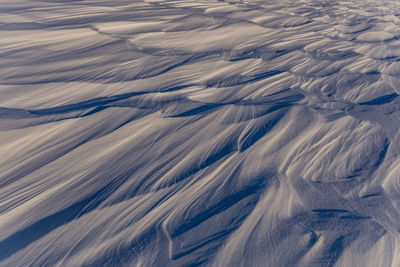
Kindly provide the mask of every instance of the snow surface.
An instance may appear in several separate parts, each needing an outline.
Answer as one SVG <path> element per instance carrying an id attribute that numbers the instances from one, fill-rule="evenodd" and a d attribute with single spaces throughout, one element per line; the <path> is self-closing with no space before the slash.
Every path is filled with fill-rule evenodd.
<path id="1" fill-rule="evenodd" d="M 400 49 L 400 1 L 250 0 L 217 1 L 213 0 L 84 0 L 0 0 L 0 266 L 378 266 L 400 266 Z"/>

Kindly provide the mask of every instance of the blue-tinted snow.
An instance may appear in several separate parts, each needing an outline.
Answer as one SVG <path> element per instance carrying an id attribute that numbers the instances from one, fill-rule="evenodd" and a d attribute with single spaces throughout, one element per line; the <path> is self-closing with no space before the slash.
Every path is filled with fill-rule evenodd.
<path id="1" fill-rule="evenodd" d="M 400 97 L 400 4 L 396 1 L 311 1 L 249 1 L 180 0 L 56 1 L 2 0 L 0 6 L 0 266 L 392 266 L 400 266 Z"/>

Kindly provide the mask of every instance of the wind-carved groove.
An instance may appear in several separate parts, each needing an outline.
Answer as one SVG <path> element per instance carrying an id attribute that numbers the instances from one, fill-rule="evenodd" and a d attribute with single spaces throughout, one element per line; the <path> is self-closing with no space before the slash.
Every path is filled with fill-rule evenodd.
<path id="1" fill-rule="evenodd" d="M 17 3 L 7 0 L 0 7 L 0 235 L 0 265 L 9 266 L 55 265 L 76 266 L 100 265 L 185 266 L 213 265 L 218 266 L 305 266 L 361 265 L 390 266 L 400 251 L 393 243 L 400 228 L 398 163 L 399 95 L 399 34 L 396 30 L 399 5 L 395 0 L 382 3 L 348 0 L 338 2 L 316 1 L 195 1 L 123 0 L 116 2 L 92 1 L 40 1 Z"/>

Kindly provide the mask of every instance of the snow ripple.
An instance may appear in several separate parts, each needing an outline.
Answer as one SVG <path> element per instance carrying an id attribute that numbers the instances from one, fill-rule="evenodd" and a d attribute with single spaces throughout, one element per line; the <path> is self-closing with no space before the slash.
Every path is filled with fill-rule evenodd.
<path id="1" fill-rule="evenodd" d="M 400 54 L 399 3 L 395 1 L 240 1 L 188 0 L 52 1 L 4 0 L 0 9 L 0 266 L 314 266 L 400 266 L 400 223 L 399 134 Z"/>

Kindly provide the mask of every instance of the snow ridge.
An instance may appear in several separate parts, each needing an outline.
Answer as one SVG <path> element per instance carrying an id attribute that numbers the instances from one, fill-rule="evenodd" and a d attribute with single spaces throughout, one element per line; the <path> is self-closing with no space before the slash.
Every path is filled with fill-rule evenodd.
<path id="1" fill-rule="evenodd" d="M 400 181 L 399 176 L 400 78 L 400 5 L 398 1 L 294 1 L 136 0 L 100 1 L 55 1 L 3 0 L 0 8 L 0 266 L 396 266 L 400 266 Z"/>

